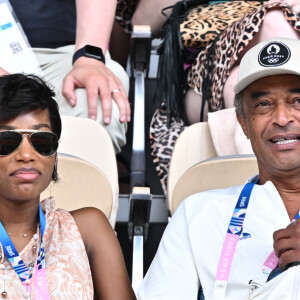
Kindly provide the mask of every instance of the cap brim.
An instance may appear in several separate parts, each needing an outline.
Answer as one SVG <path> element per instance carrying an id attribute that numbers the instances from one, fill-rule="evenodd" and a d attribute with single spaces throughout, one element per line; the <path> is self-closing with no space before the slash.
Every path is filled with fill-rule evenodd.
<path id="1" fill-rule="evenodd" d="M 239 93 L 248 86 L 252 83 L 261 78 L 269 76 L 286 74 L 299 75 L 300 77 L 300 72 L 293 71 L 289 69 L 285 69 L 285 68 L 281 66 L 281 68 L 269 68 L 258 71 L 254 73 L 250 74 L 244 78 L 234 86 L 234 93 L 237 94 Z"/>

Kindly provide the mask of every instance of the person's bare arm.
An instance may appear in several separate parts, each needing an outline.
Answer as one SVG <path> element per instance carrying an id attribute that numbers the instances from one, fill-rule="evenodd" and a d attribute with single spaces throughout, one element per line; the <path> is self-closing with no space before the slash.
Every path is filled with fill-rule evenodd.
<path id="1" fill-rule="evenodd" d="M 111 92 L 120 88 L 121 91 L 113 94 L 113 97 L 119 107 L 120 113 L 120 122 L 130 121 L 130 108 L 128 100 L 121 82 L 103 63 L 92 58 L 81 57 L 74 63 L 73 68 L 65 78 L 63 84 L 63 94 L 66 99 L 72 106 L 76 105 L 76 98 L 74 88 L 85 88 L 87 93 L 89 118 L 96 119 L 97 113 L 97 103 L 98 95 L 100 96 L 103 114 L 103 119 L 106 124 L 110 123 L 111 117 L 112 101 L 112 96 Z M 116 0 L 76 0 L 77 22 L 75 51 L 83 47 L 88 44 L 102 49 L 104 54 L 106 53 L 115 13 L 116 5 Z"/>
<path id="2" fill-rule="evenodd" d="M 136 298 L 132 289 L 126 270 L 121 250 L 118 241 L 112 228 L 107 219 L 102 212 L 94 208 L 85 208 L 71 212 L 72 215 L 80 231 L 89 258 L 92 274 L 95 293 L 94 299 L 109 300 L 121 299 L 124 300 L 135 300 Z"/>
<path id="3" fill-rule="evenodd" d="M 167 17 L 162 14 L 162 9 L 171 6 L 175 5 L 178 0 L 139 0 L 135 11 L 132 18 L 132 25 L 150 25 L 153 37 L 159 37 L 161 36 L 163 24 L 167 21 Z M 172 11 L 171 7 L 163 12 L 167 15 L 170 15 Z"/>

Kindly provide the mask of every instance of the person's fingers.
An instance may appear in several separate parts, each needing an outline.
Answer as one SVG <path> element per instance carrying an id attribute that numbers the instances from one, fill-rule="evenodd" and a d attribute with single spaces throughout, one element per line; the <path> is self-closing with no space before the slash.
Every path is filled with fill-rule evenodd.
<path id="1" fill-rule="evenodd" d="M 104 93 L 102 91 L 100 96 L 101 98 L 101 103 L 103 115 L 103 119 L 105 124 L 110 124 L 111 120 L 112 102 L 111 96 L 110 93 Z"/>
<path id="2" fill-rule="evenodd" d="M 86 86 L 87 103 L 88 107 L 88 114 L 90 119 L 96 120 L 97 118 L 97 104 L 99 100 L 98 99 L 98 89 L 97 85 L 92 81 L 94 80 L 90 80 Z"/>
<path id="3" fill-rule="evenodd" d="M 112 101 L 115 100 L 120 112 L 120 121 L 123 122 L 130 121 L 130 107 L 129 102 L 122 84 L 121 80 L 117 77 L 108 69 L 103 65 L 97 65 L 98 62 L 88 61 L 89 63 L 82 64 L 78 61 L 74 65 L 72 71 L 65 77 L 63 85 L 63 96 L 73 105 L 75 105 L 76 98 L 74 90 L 76 88 L 85 88 L 87 97 L 88 113 L 89 117 L 93 119 L 97 119 L 97 104 L 100 98 L 104 123 L 108 124 L 111 122 L 112 106 Z"/>
<path id="4" fill-rule="evenodd" d="M 280 239 L 274 242 L 273 244 L 274 250 L 274 254 L 275 252 L 276 257 L 281 258 L 281 257 L 285 252 L 290 250 L 294 248 L 293 247 L 292 242 L 290 238 L 283 238 L 285 239 Z"/>
<path id="5" fill-rule="evenodd" d="M 125 99 L 126 115 L 127 117 L 126 121 L 129 122 L 130 122 L 131 118 L 131 110 L 129 101 L 127 96 L 124 90 L 124 89 L 121 90 L 122 94 L 124 100 Z"/>
<path id="6" fill-rule="evenodd" d="M 279 267 L 283 268 L 288 264 L 293 262 L 298 261 L 300 260 L 300 257 L 299 252 L 294 249 L 290 249 L 282 253 L 282 254 L 279 259 Z"/>
<path id="7" fill-rule="evenodd" d="M 131 120 L 131 110 L 129 100 L 126 104 L 127 108 L 127 113 L 128 111 L 127 118 L 127 122 L 130 122 Z"/>
<path id="8" fill-rule="evenodd" d="M 300 253 L 300 223 L 299 218 L 296 222 L 292 222 L 292 223 L 288 225 L 286 229 L 282 229 L 274 232 L 273 237 L 273 241 L 274 241 L 273 245 L 275 254 L 279 259 L 286 252 L 291 250 L 292 249 Z"/>
<path id="9" fill-rule="evenodd" d="M 282 229 L 275 231 L 273 234 L 273 246 L 275 255 L 279 258 L 281 254 L 289 248 L 288 243 L 288 241 L 290 238 L 291 237 L 288 230 L 286 229 Z"/>
<path id="10" fill-rule="evenodd" d="M 284 229 L 280 229 L 274 232 L 273 234 L 273 238 L 274 242 L 277 240 L 278 240 L 289 237 L 289 233 L 286 228 Z"/>
<path id="11" fill-rule="evenodd" d="M 117 89 L 118 90 L 114 90 L 116 91 L 112 93 L 112 97 L 117 104 L 119 109 L 120 115 L 120 122 L 126 122 L 128 117 L 127 111 L 126 100 L 124 98 L 124 94 L 123 94 L 121 89 Z"/>
<path id="12" fill-rule="evenodd" d="M 108 82 L 104 83 L 102 81 L 102 85 L 98 87 L 98 91 L 100 98 L 102 110 L 103 120 L 105 124 L 110 124 L 111 120 L 112 104 L 111 93 L 111 89 L 110 91 Z"/>
<path id="13" fill-rule="evenodd" d="M 121 87 L 117 89 L 112 92 L 112 98 L 114 99 L 117 104 L 120 111 L 120 121 L 123 122 L 129 122 L 131 118 L 131 111 L 129 101 L 126 94 L 122 84 L 123 83 L 119 82 L 117 84 Z"/>
<path id="14" fill-rule="evenodd" d="M 290 223 L 286 228 L 287 229 L 291 229 L 297 227 L 299 227 L 300 229 L 299 224 L 300 226 L 300 219 L 297 219 L 297 220 Z"/>
<path id="15" fill-rule="evenodd" d="M 63 82 L 62 93 L 64 97 L 73 108 L 76 104 L 75 86 L 75 85 L 72 79 L 68 76 L 64 78 Z"/>
<path id="16" fill-rule="evenodd" d="M 114 83 L 113 82 L 111 86 L 115 86 L 117 87 L 116 89 L 112 89 L 112 97 L 115 101 L 117 104 L 120 111 L 120 121 L 123 122 L 129 122 L 131 117 L 131 111 L 129 103 L 129 101 L 125 92 L 125 90 L 122 83 L 119 79 L 120 78 L 115 78 Z"/>

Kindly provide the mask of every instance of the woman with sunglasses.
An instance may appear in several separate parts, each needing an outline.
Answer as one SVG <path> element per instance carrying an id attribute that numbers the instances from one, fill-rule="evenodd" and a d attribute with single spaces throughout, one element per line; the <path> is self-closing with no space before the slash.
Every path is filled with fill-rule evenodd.
<path id="1" fill-rule="evenodd" d="M 56 160 L 56 153 L 61 132 L 61 122 L 53 92 L 40 78 L 30 75 L 15 74 L 0 77 L 0 298 L 15 299 L 68 299 L 72 300 L 99 299 L 136 299 L 131 287 L 126 271 L 121 251 L 115 235 L 106 218 L 99 210 L 92 208 L 85 208 L 70 212 L 54 209 L 54 198 L 49 198 L 40 202 L 40 194 L 47 187 L 51 180 L 57 181 Z"/>

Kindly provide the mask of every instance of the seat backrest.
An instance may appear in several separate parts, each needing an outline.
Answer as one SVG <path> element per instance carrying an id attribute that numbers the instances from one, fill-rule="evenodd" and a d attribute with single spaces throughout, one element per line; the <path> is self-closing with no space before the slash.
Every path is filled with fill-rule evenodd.
<path id="1" fill-rule="evenodd" d="M 56 183 L 51 183 L 45 191 L 41 195 L 41 199 L 51 196 L 55 197 L 56 208 L 62 208 L 69 211 L 85 207 L 95 207 L 99 209 L 110 219 L 113 202 L 113 195 L 110 183 L 104 173 L 92 164 L 77 157 L 58 153 L 58 167 L 59 181 Z"/>
<path id="2" fill-rule="evenodd" d="M 83 159 L 97 167 L 106 177 L 111 186 L 113 197 L 113 202 L 110 217 L 110 223 L 114 226 L 116 219 L 118 204 L 119 187 L 118 186 L 118 174 L 115 153 L 111 139 L 106 130 L 97 122 L 92 119 L 67 116 L 62 116 L 62 133 L 58 150 L 58 152 L 72 155 Z"/>
<path id="3" fill-rule="evenodd" d="M 209 127 L 207 122 L 201 122 L 192 125 L 186 128 L 180 135 L 177 140 L 172 154 L 168 175 L 168 179 L 167 196 L 169 203 L 169 207 L 172 206 L 170 202 L 173 196 L 173 191 L 176 184 L 178 180 L 182 175 L 186 171 L 191 167 L 197 163 L 204 160 L 215 157 L 217 156 L 212 140 L 210 133 Z"/>
<path id="4" fill-rule="evenodd" d="M 214 158 L 200 162 L 190 168 L 180 176 L 173 190 L 172 199 L 169 199 L 169 209 L 172 215 L 182 200 L 193 194 L 204 191 L 209 190 L 229 187 L 235 185 L 239 185 L 243 184 L 252 176 L 258 174 L 258 169 L 256 157 L 253 155 L 239 155 L 235 156 L 227 156 Z"/>

